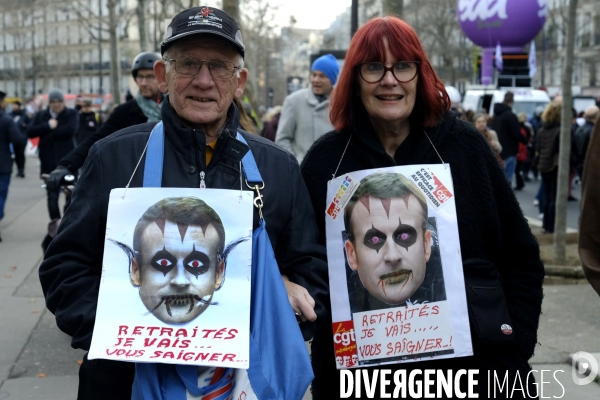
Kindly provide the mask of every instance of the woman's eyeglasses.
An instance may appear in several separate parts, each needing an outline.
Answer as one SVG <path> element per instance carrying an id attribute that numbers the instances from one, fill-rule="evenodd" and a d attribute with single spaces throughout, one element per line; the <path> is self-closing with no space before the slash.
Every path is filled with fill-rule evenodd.
<path id="1" fill-rule="evenodd" d="M 391 71 L 395 79 L 400 82 L 403 83 L 409 82 L 417 76 L 419 61 L 400 61 L 390 67 L 378 62 L 371 62 L 358 64 L 359 72 L 363 80 L 369 83 L 376 83 L 380 82 L 388 71 Z"/>

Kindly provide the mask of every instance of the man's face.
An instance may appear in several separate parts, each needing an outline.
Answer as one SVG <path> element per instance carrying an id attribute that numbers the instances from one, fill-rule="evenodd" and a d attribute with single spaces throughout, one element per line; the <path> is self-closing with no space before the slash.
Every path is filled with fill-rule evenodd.
<path id="1" fill-rule="evenodd" d="M 224 266 L 222 262 L 217 262 L 217 251 L 220 239 L 218 233 L 212 223 L 204 227 L 183 225 L 164 219 L 150 224 L 142 233 L 142 248 L 139 255 L 144 265 L 139 266 L 137 256 L 132 265 L 132 283 L 140 288 L 140 296 L 145 306 L 160 320 L 166 323 L 183 323 L 193 320 L 207 308 L 212 299 L 214 291 L 221 285 Z"/>
<path id="2" fill-rule="evenodd" d="M 64 107 L 64 103 L 61 101 L 57 99 L 53 99 L 49 104 L 50 110 L 56 114 L 60 114 L 63 111 Z"/>
<path id="3" fill-rule="evenodd" d="M 351 358 L 348 356 L 344 356 L 344 365 L 347 366 L 351 366 Z"/>
<path id="4" fill-rule="evenodd" d="M 336 358 L 336 362 L 339 367 L 342 367 L 344 365 L 343 360 L 344 359 L 340 356 L 337 356 Z"/>
<path id="5" fill-rule="evenodd" d="M 330 80 L 323 72 L 317 70 L 313 70 L 311 74 L 310 81 L 313 93 L 316 95 L 328 95 L 332 91 L 333 87 Z"/>
<path id="6" fill-rule="evenodd" d="M 158 87 L 158 83 L 155 78 L 154 69 L 140 69 L 137 73 L 135 80 L 139 91 L 142 96 L 149 99 L 156 100 L 160 97 L 160 91 Z"/>
<path id="7" fill-rule="evenodd" d="M 190 76 L 177 73 L 175 67 L 176 62 L 169 61 L 168 73 L 165 61 L 160 61 L 155 64 L 155 73 L 160 89 L 163 93 L 169 93 L 169 97 L 172 107 L 188 126 L 200 129 L 207 133 L 216 134 L 225 123 L 228 109 L 234 98 L 241 98 L 247 78 L 247 69 L 241 69 L 239 78 L 235 71 L 229 79 L 221 79 L 213 78 L 206 64 L 202 64 L 200 71 L 196 75 Z M 227 61 L 239 66 L 239 55 L 231 44 L 212 35 L 194 35 L 182 39 L 173 44 L 167 53 L 169 58 L 177 60 L 177 64 L 192 60 L 217 61 Z"/>
<path id="8" fill-rule="evenodd" d="M 399 304 L 406 301 L 422 283 L 426 270 L 426 263 L 430 256 L 430 230 L 423 231 L 423 209 L 415 196 L 411 194 L 404 198 L 382 199 L 370 196 L 363 196 L 355 205 L 351 215 L 354 243 L 348 240 L 345 244 L 348 263 L 353 270 L 357 270 L 364 287 L 376 298 L 388 304 Z"/>
<path id="9" fill-rule="evenodd" d="M 19 104 L 13 103 L 12 106 L 12 111 L 15 112 L 16 112 L 20 111 L 21 108 Z"/>
<path id="10" fill-rule="evenodd" d="M 353 354 L 352 357 L 352 365 L 356 365 L 358 362 L 358 358 L 356 354 Z"/>

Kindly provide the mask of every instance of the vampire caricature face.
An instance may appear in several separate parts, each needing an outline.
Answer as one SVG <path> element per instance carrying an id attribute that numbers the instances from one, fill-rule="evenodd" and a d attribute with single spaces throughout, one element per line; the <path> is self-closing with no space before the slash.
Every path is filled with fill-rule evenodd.
<path id="1" fill-rule="evenodd" d="M 345 245 L 348 262 L 351 268 L 358 272 L 361 281 L 366 290 L 378 299 L 386 303 L 395 305 L 405 302 L 417 289 L 423 281 L 431 251 L 430 242 L 430 231 L 423 228 L 424 220 L 424 210 L 414 194 L 407 194 L 403 197 L 384 199 L 366 195 L 357 200 L 350 216 L 353 240 L 346 241 Z"/>
<path id="2" fill-rule="evenodd" d="M 343 361 L 344 365 L 348 367 L 351 366 L 351 360 L 350 356 L 344 356 Z"/>
<path id="3" fill-rule="evenodd" d="M 358 358 L 356 354 L 353 354 L 351 359 L 352 365 L 357 365 L 358 361 Z"/>
<path id="4" fill-rule="evenodd" d="M 342 356 L 336 356 L 336 362 L 338 367 L 342 367 L 344 364 Z"/>
<path id="5" fill-rule="evenodd" d="M 194 319 L 206 309 L 211 301 L 215 290 L 221 286 L 225 262 L 218 260 L 217 255 L 220 239 L 215 226 L 211 223 L 205 226 L 183 225 L 167 219 L 159 219 L 148 225 L 142 232 L 140 254 L 132 261 L 131 280 L 134 285 L 139 287 L 140 296 L 145 306 L 160 320 L 166 323 L 185 323 Z"/>

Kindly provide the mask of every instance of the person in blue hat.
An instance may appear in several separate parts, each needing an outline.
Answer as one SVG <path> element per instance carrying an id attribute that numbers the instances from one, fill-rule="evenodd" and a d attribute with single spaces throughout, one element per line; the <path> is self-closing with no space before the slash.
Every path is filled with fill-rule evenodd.
<path id="1" fill-rule="evenodd" d="M 316 59 L 311 67 L 310 87 L 296 91 L 288 96 L 284 101 L 276 136 L 275 143 L 294 155 L 300 164 L 307 151 L 316 140 L 325 133 L 333 129 L 329 116 L 329 97 L 337 80 L 339 72 L 339 65 L 337 59 L 332 54 L 327 54 Z"/>

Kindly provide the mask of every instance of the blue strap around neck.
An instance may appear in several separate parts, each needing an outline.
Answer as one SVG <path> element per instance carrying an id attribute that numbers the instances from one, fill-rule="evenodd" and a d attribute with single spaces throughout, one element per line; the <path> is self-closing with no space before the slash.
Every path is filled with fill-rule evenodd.
<path id="1" fill-rule="evenodd" d="M 150 136 L 146 153 L 145 165 L 143 183 L 143 187 L 162 187 L 162 175 L 164 160 L 164 126 L 161 120 L 153 129 Z M 249 145 L 242 135 L 238 132 L 236 138 L 240 141 L 248 146 L 248 151 L 242 159 L 242 168 L 245 176 L 248 183 L 261 184 L 263 181 Z"/>
<path id="2" fill-rule="evenodd" d="M 143 186 L 146 187 L 161 187 L 162 183 L 162 175 L 164 156 L 164 129 L 163 122 L 159 121 L 151 132 L 147 147 L 144 173 Z"/>

